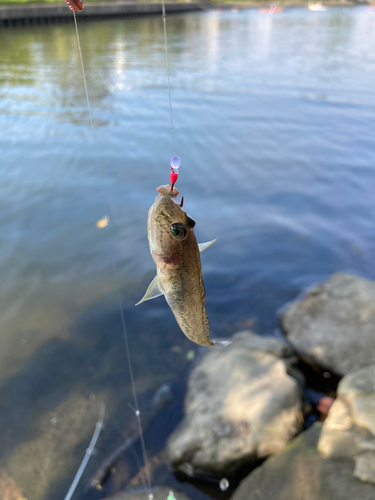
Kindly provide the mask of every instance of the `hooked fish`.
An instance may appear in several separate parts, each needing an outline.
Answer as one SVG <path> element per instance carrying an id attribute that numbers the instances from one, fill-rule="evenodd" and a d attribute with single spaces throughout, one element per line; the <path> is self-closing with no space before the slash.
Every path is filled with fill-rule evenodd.
<path id="1" fill-rule="evenodd" d="M 204 243 L 198 245 L 194 232 L 195 221 L 181 208 L 176 199 L 180 192 L 172 185 L 165 185 L 156 189 L 159 193 L 149 211 L 147 224 L 149 245 L 152 257 L 157 267 L 157 274 L 149 286 L 143 298 L 136 305 L 148 300 L 164 295 L 182 331 L 192 342 L 204 346 L 227 346 L 231 341 L 219 340 L 211 340 L 209 322 L 205 307 L 205 290 L 201 273 L 200 253 L 213 244 L 216 240 Z"/>

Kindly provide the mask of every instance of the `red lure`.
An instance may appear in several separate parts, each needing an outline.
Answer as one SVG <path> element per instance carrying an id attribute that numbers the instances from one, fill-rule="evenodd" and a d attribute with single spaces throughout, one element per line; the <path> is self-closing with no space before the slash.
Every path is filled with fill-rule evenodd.
<path id="1" fill-rule="evenodd" d="M 65 2 L 68 6 L 71 11 L 76 12 L 81 12 L 84 8 L 84 3 L 80 0 L 64 0 Z"/>

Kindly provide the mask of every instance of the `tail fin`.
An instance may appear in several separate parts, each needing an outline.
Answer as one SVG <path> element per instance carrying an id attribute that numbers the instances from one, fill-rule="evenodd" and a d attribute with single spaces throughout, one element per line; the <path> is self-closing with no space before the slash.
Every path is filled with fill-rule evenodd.
<path id="1" fill-rule="evenodd" d="M 212 344 L 213 342 L 214 346 L 221 347 L 227 347 L 233 341 L 229 340 L 212 340 Z"/>

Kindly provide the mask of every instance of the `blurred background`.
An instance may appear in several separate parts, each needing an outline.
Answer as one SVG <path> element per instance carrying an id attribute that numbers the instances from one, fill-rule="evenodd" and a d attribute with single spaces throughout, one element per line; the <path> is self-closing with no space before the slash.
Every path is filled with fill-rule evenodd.
<path id="1" fill-rule="evenodd" d="M 136 384 L 142 406 L 164 382 L 172 385 L 174 404 L 144 431 L 149 455 L 158 454 L 181 417 L 187 374 L 200 349 L 185 339 L 163 297 L 134 308 L 156 273 L 148 248 L 146 229 L 147 212 L 156 195 L 155 188 L 169 181 L 169 161 L 172 151 L 162 16 L 92 20 L 81 23 L 77 15 L 94 128 L 91 132 L 73 19 L 63 24 L 0 27 L 0 219 L 1 241 L 0 264 L 0 487 L 19 488 L 28 500 L 61 499 L 65 495 L 89 443 L 102 403 L 106 406 L 106 427 L 99 439 L 97 456 L 91 459 L 76 498 L 89 498 L 85 486 L 103 459 L 120 444 L 134 416 L 114 268 L 116 264 Z M 197 241 L 219 240 L 201 256 L 212 337 L 227 337 L 246 327 L 260 334 L 276 333 L 278 309 L 312 284 L 339 270 L 374 279 L 375 155 L 375 9 L 363 6 L 313 12 L 304 7 L 281 10 L 274 15 L 254 9 L 211 9 L 167 16 L 167 24 L 176 154 L 182 159 L 178 187 L 185 200 L 184 208 L 196 221 Z M 103 497 L 126 486 L 142 467 L 135 457 L 123 463 L 120 475 L 114 475 Z M 182 486 L 195 499 L 206 499 L 211 489 L 187 483 Z M 159 474 L 160 484 L 176 481 L 166 466 Z M 111 226 L 98 228 L 96 224 L 106 213 L 107 204 Z"/>

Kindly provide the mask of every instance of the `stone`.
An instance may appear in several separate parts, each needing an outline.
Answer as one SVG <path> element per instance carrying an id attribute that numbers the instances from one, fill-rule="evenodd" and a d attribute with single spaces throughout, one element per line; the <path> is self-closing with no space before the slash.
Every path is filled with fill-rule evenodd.
<path id="1" fill-rule="evenodd" d="M 22 491 L 12 478 L 7 475 L 6 471 L 0 468 L 0 496 L 1 500 L 28 500 L 24 496 Z"/>
<path id="2" fill-rule="evenodd" d="M 364 452 L 359 455 L 356 459 L 355 465 L 354 474 L 358 479 L 375 484 L 375 452 Z"/>
<path id="3" fill-rule="evenodd" d="M 230 499 L 233 500 L 373 500 L 375 496 L 375 487 L 371 484 L 362 482 L 353 475 L 354 464 L 352 460 L 325 460 L 318 454 L 317 445 L 321 430 L 321 424 L 317 423 L 301 434 L 279 453 L 267 460 L 242 481 Z"/>
<path id="4" fill-rule="evenodd" d="M 282 339 L 274 337 L 261 337 L 249 331 L 243 331 L 234 336 L 232 344 L 225 349 L 213 348 L 200 361 L 189 378 L 184 420 L 171 436 L 168 442 L 168 454 L 173 468 L 188 471 L 188 475 L 194 475 L 195 470 L 218 473 L 227 477 L 236 473 L 243 464 L 252 464 L 282 449 L 301 429 L 301 383 L 289 374 L 293 373 L 294 349 Z"/>
<path id="5" fill-rule="evenodd" d="M 298 300 L 288 307 L 282 316 L 281 321 L 282 328 L 287 337 L 293 344 L 300 355 L 305 356 L 324 368 L 339 375 L 345 375 L 359 368 L 375 363 L 375 282 L 342 273 L 338 273 L 333 275 L 325 281 L 307 291 L 303 298 Z"/>
<path id="6" fill-rule="evenodd" d="M 337 398 L 330 410 L 322 431 L 318 446 L 319 451 L 324 459 L 343 458 L 355 460 L 354 476 L 362 480 L 375 484 L 375 364 L 361 369 L 344 377 L 338 387 Z"/>

